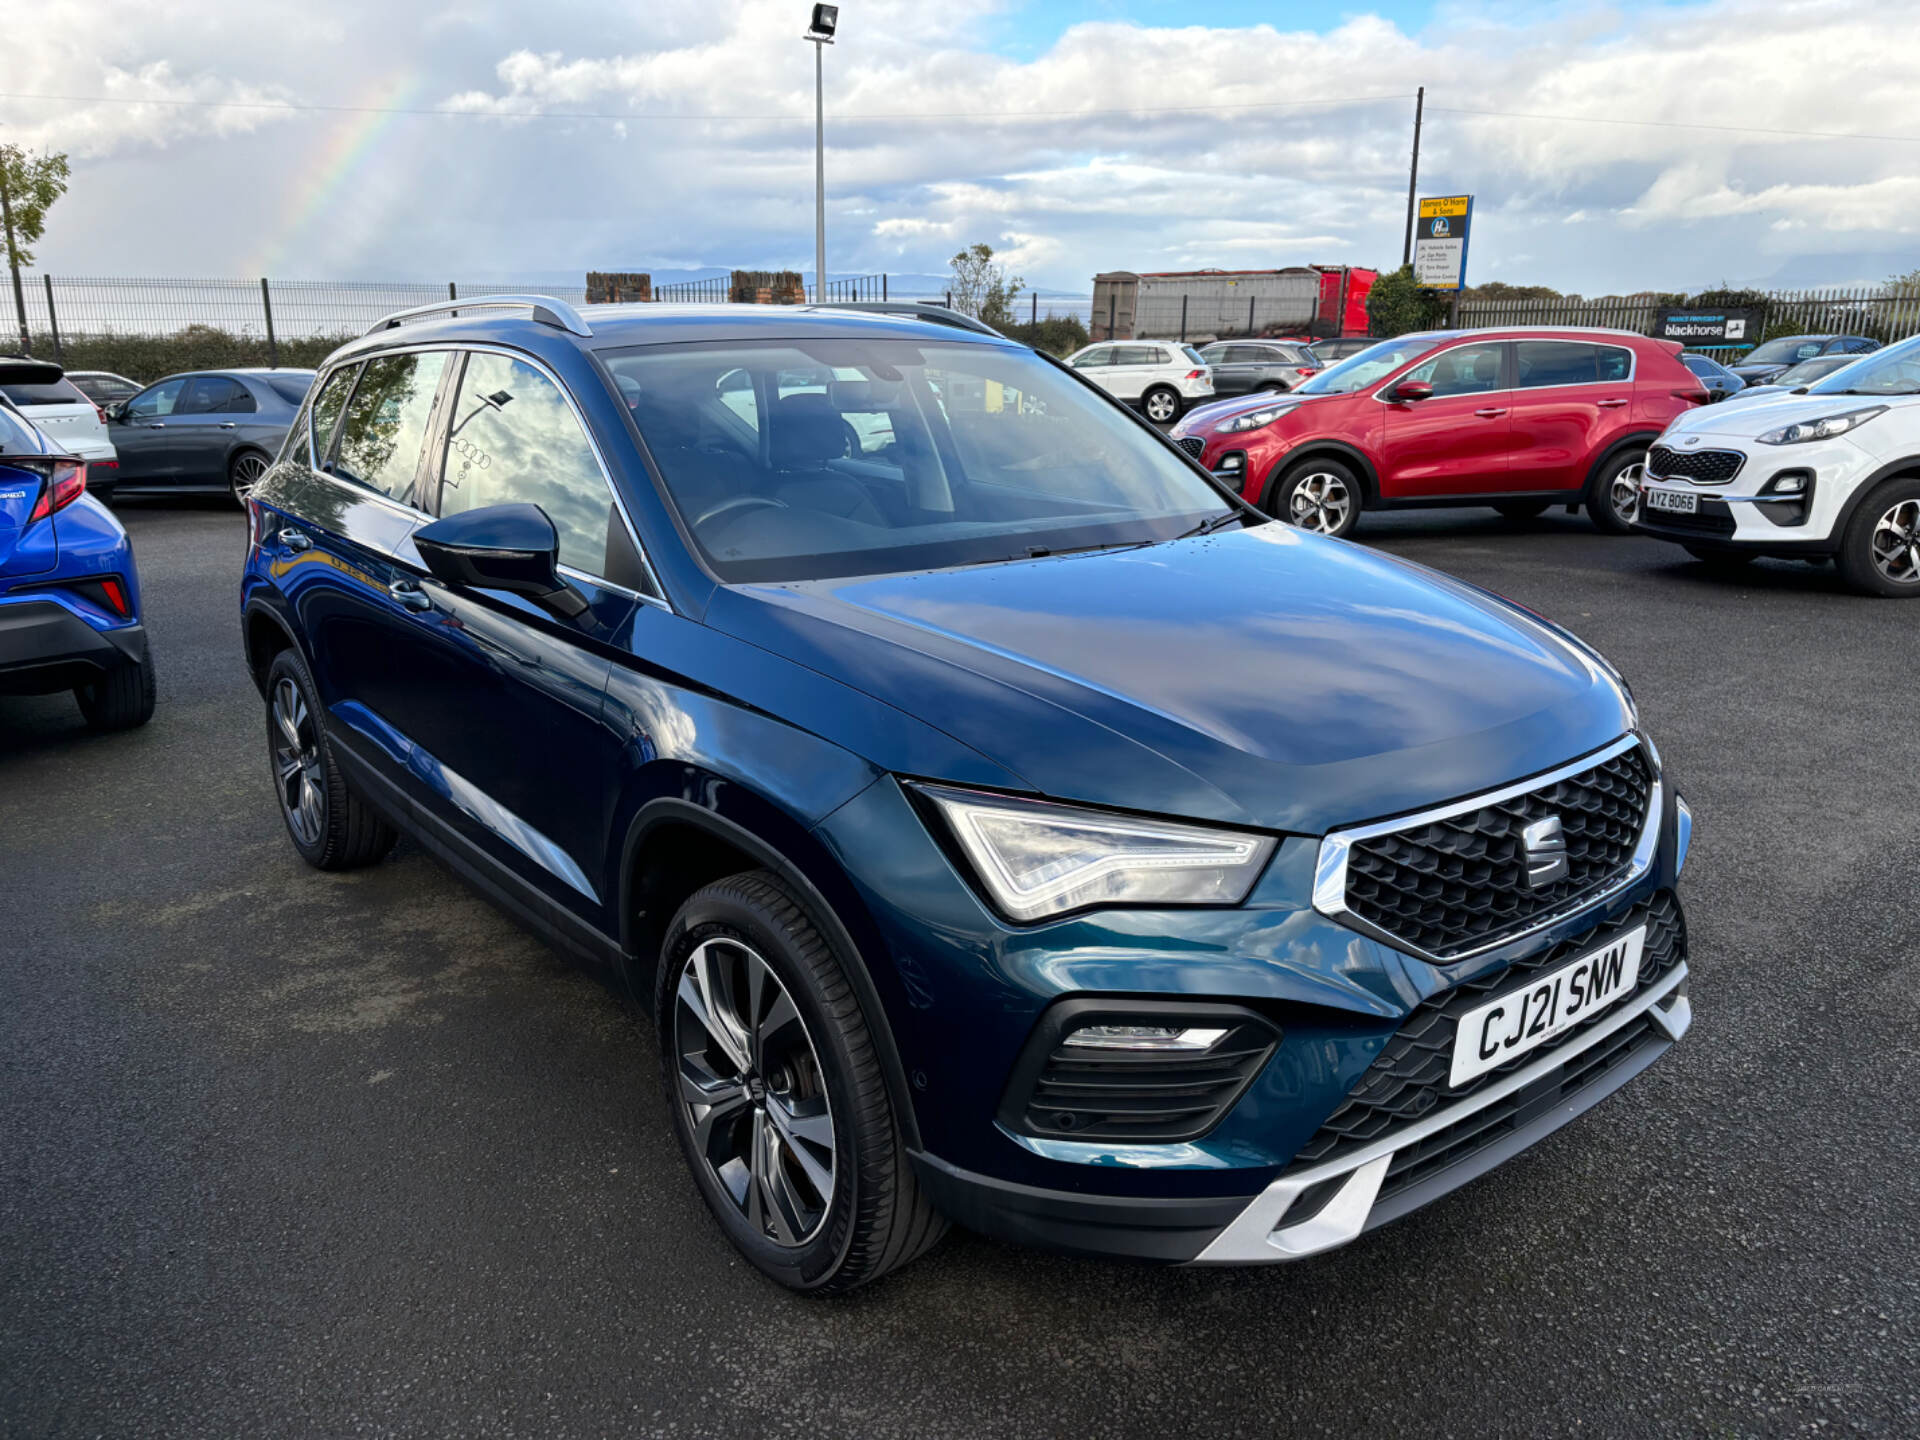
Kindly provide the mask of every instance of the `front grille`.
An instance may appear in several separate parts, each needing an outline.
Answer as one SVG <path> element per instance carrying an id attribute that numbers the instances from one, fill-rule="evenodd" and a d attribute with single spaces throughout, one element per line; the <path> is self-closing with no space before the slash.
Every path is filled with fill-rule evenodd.
<path id="1" fill-rule="evenodd" d="M 1685 479 L 1697 484 L 1714 485 L 1727 483 L 1740 471 L 1746 457 L 1740 452 L 1725 450 L 1704 450 L 1681 453 L 1662 446 L 1656 446 L 1648 453 L 1647 473 L 1658 478 Z"/>
<path id="2" fill-rule="evenodd" d="M 1596 928 L 1535 957 L 1429 998 L 1413 1011 L 1345 1100 L 1301 1150 L 1290 1169 L 1305 1169 L 1353 1152 L 1552 1054 L 1629 1001 L 1626 996 L 1542 1047 L 1513 1058 L 1503 1066 L 1453 1087 L 1448 1080 L 1459 1018 L 1504 990 L 1523 988 L 1535 978 L 1643 924 L 1647 929 L 1635 994 L 1646 992 L 1686 959 L 1685 918 L 1673 893 L 1662 890 L 1614 925 Z M 1493 1143 L 1523 1125 L 1542 1108 L 1594 1082 L 1650 1038 L 1644 1016 L 1528 1086 L 1395 1153 L 1381 1191 L 1382 1199 Z"/>
<path id="3" fill-rule="evenodd" d="M 1183 451 L 1196 460 L 1200 459 L 1204 453 L 1206 446 L 1205 437 L 1195 436 L 1180 437 L 1176 442 Z"/>
<path id="4" fill-rule="evenodd" d="M 1349 849 L 1345 898 L 1347 910 L 1379 931 L 1438 959 L 1450 959 L 1517 937 L 1553 914 L 1563 913 L 1614 885 L 1628 869 L 1646 822 L 1653 779 L 1642 750 L 1636 746 L 1583 772 L 1493 804 L 1355 842 Z M 1522 833 L 1528 825 L 1555 815 L 1562 820 L 1569 868 L 1567 877 L 1537 889 L 1529 888 Z"/>
<path id="5" fill-rule="evenodd" d="M 1060 1138 L 1163 1143 L 1195 1138 L 1213 1127 L 1271 1055 L 1277 1038 L 1264 1022 L 1249 1020 L 1233 1026 L 1211 1049 L 1201 1053 L 1114 1050 L 1079 1047 L 1060 1042 L 1052 1047 L 1020 1106 L 1019 1128 L 1029 1134 Z"/>

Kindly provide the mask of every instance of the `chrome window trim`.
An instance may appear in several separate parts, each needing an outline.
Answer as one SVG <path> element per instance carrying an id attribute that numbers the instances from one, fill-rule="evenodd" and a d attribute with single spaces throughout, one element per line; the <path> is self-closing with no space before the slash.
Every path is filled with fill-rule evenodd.
<path id="1" fill-rule="evenodd" d="M 1456 1102 L 1402 1128 L 1391 1131 L 1350 1154 L 1274 1180 L 1213 1238 L 1191 1264 L 1267 1262 L 1299 1258 L 1347 1243 L 1363 1233 L 1393 1155 L 1523 1089 L 1602 1042 L 1645 1014 L 1674 1042 L 1685 1036 L 1693 1018 L 1687 992 L 1689 968 L 1684 959 L 1667 975 L 1586 1030 L 1574 1034 L 1534 1062 Z M 1301 1194 L 1320 1183 L 1344 1176 L 1350 1177 L 1329 1203 L 1314 1215 L 1289 1228 L 1285 1215 Z"/>
<path id="2" fill-rule="evenodd" d="M 1638 736 L 1631 733 L 1601 749 L 1541 775 L 1420 812 L 1329 833 L 1319 844 L 1313 891 L 1313 908 L 1323 916 L 1402 952 L 1437 966 L 1451 966 L 1527 939 L 1560 922 L 1615 897 L 1643 878 L 1650 869 L 1658 846 L 1663 815 L 1663 780 L 1650 754 L 1646 758 L 1652 781 L 1643 827 L 1634 852 L 1621 876 L 1610 885 L 1541 914 L 1526 929 L 1456 954 L 1439 956 L 1362 918 L 1348 909 L 1346 896 L 1349 854 L 1356 843 L 1466 814 L 1532 792 L 1590 770 L 1642 744 Z"/>

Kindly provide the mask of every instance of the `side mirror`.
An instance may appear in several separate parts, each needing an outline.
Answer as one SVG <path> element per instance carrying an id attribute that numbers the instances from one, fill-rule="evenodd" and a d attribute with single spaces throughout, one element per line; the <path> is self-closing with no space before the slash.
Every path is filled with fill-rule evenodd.
<path id="1" fill-rule="evenodd" d="M 1398 402 L 1414 402 L 1430 399 L 1433 395 L 1433 386 L 1428 382 L 1405 380 L 1396 385 L 1389 394 L 1389 399 Z"/>
<path id="2" fill-rule="evenodd" d="M 558 574 L 558 537 L 550 517 L 535 504 L 517 503 L 485 507 L 442 518 L 414 533 L 413 543 L 432 574 L 450 587 L 464 589 L 495 589 L 518 595 L 562 617 L 572 619 L 587 611 L 587 600 Z"/>
<path id="3" fill-rule="evenodd" d="M 103 408 L 108 420 L 115 423 L 124 422 L 126 417 L 127 401 L 116 401 Z"/>

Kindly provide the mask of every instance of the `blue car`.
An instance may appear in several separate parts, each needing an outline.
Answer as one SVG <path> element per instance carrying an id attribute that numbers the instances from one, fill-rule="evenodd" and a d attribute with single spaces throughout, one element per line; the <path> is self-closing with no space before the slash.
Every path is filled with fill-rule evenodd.
<path id="1" fill-rule="evenodd" d="M 247 659 L 265 704 L 268 762 L 293 847 L 323 870 L 374 864 L 404 831 L 544 938 L 621 974 L 654 1026 L 668 1110 L 697 1187 L 730 1242 L 769 1277 L 802 1292 L 845 1291 L 923 1253 L 951 1222 L 1062 1251 L 1208 1264 L 1280 1261 L 1334 1248 L 1483 1174 L 1627 1082 L 1688 1029 L 1687 931 L 1676 889 L 1692 825 L 1619 675 L 1591 649 L 1538 616 L 1419 566 L 1287 527 L 1246 506 L 1129 410 L 1047 358 L 936 308 L 568 306 L 530 295 L 397 314 L 328 359 L 279 459 L 247 494 L 251 538 L 240 596 Z"/>
<path id="2" fill-rule="evenodd" d="M 86 492 L 87 462 L 62 453 L 16 409 L 0 399 L 0 696 L 73 692 L 88 723 L 97 730 L 122 730 L 146 723 L 155 707 L 155 684 L 142 617 L 138 576 L 129 538 L 112 513 Z M 0 384 L 46 385 L 61 379 L 60 366 L 28 359 L 0 357 Z"/>

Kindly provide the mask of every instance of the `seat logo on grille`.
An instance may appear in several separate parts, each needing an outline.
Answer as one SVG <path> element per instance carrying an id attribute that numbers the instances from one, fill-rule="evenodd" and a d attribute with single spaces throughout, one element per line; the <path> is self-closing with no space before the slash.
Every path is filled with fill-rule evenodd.
<path id="1" fill-rule="evenodd" d="M 1570 870 L 1565 836 L 1561 816 L 1555 815 L 1526 826 L 1522 832 L 1522 841 L 1527 869 L 1527 884 L 1530 889 L 1542 889 L 1568 877 Z"/>

